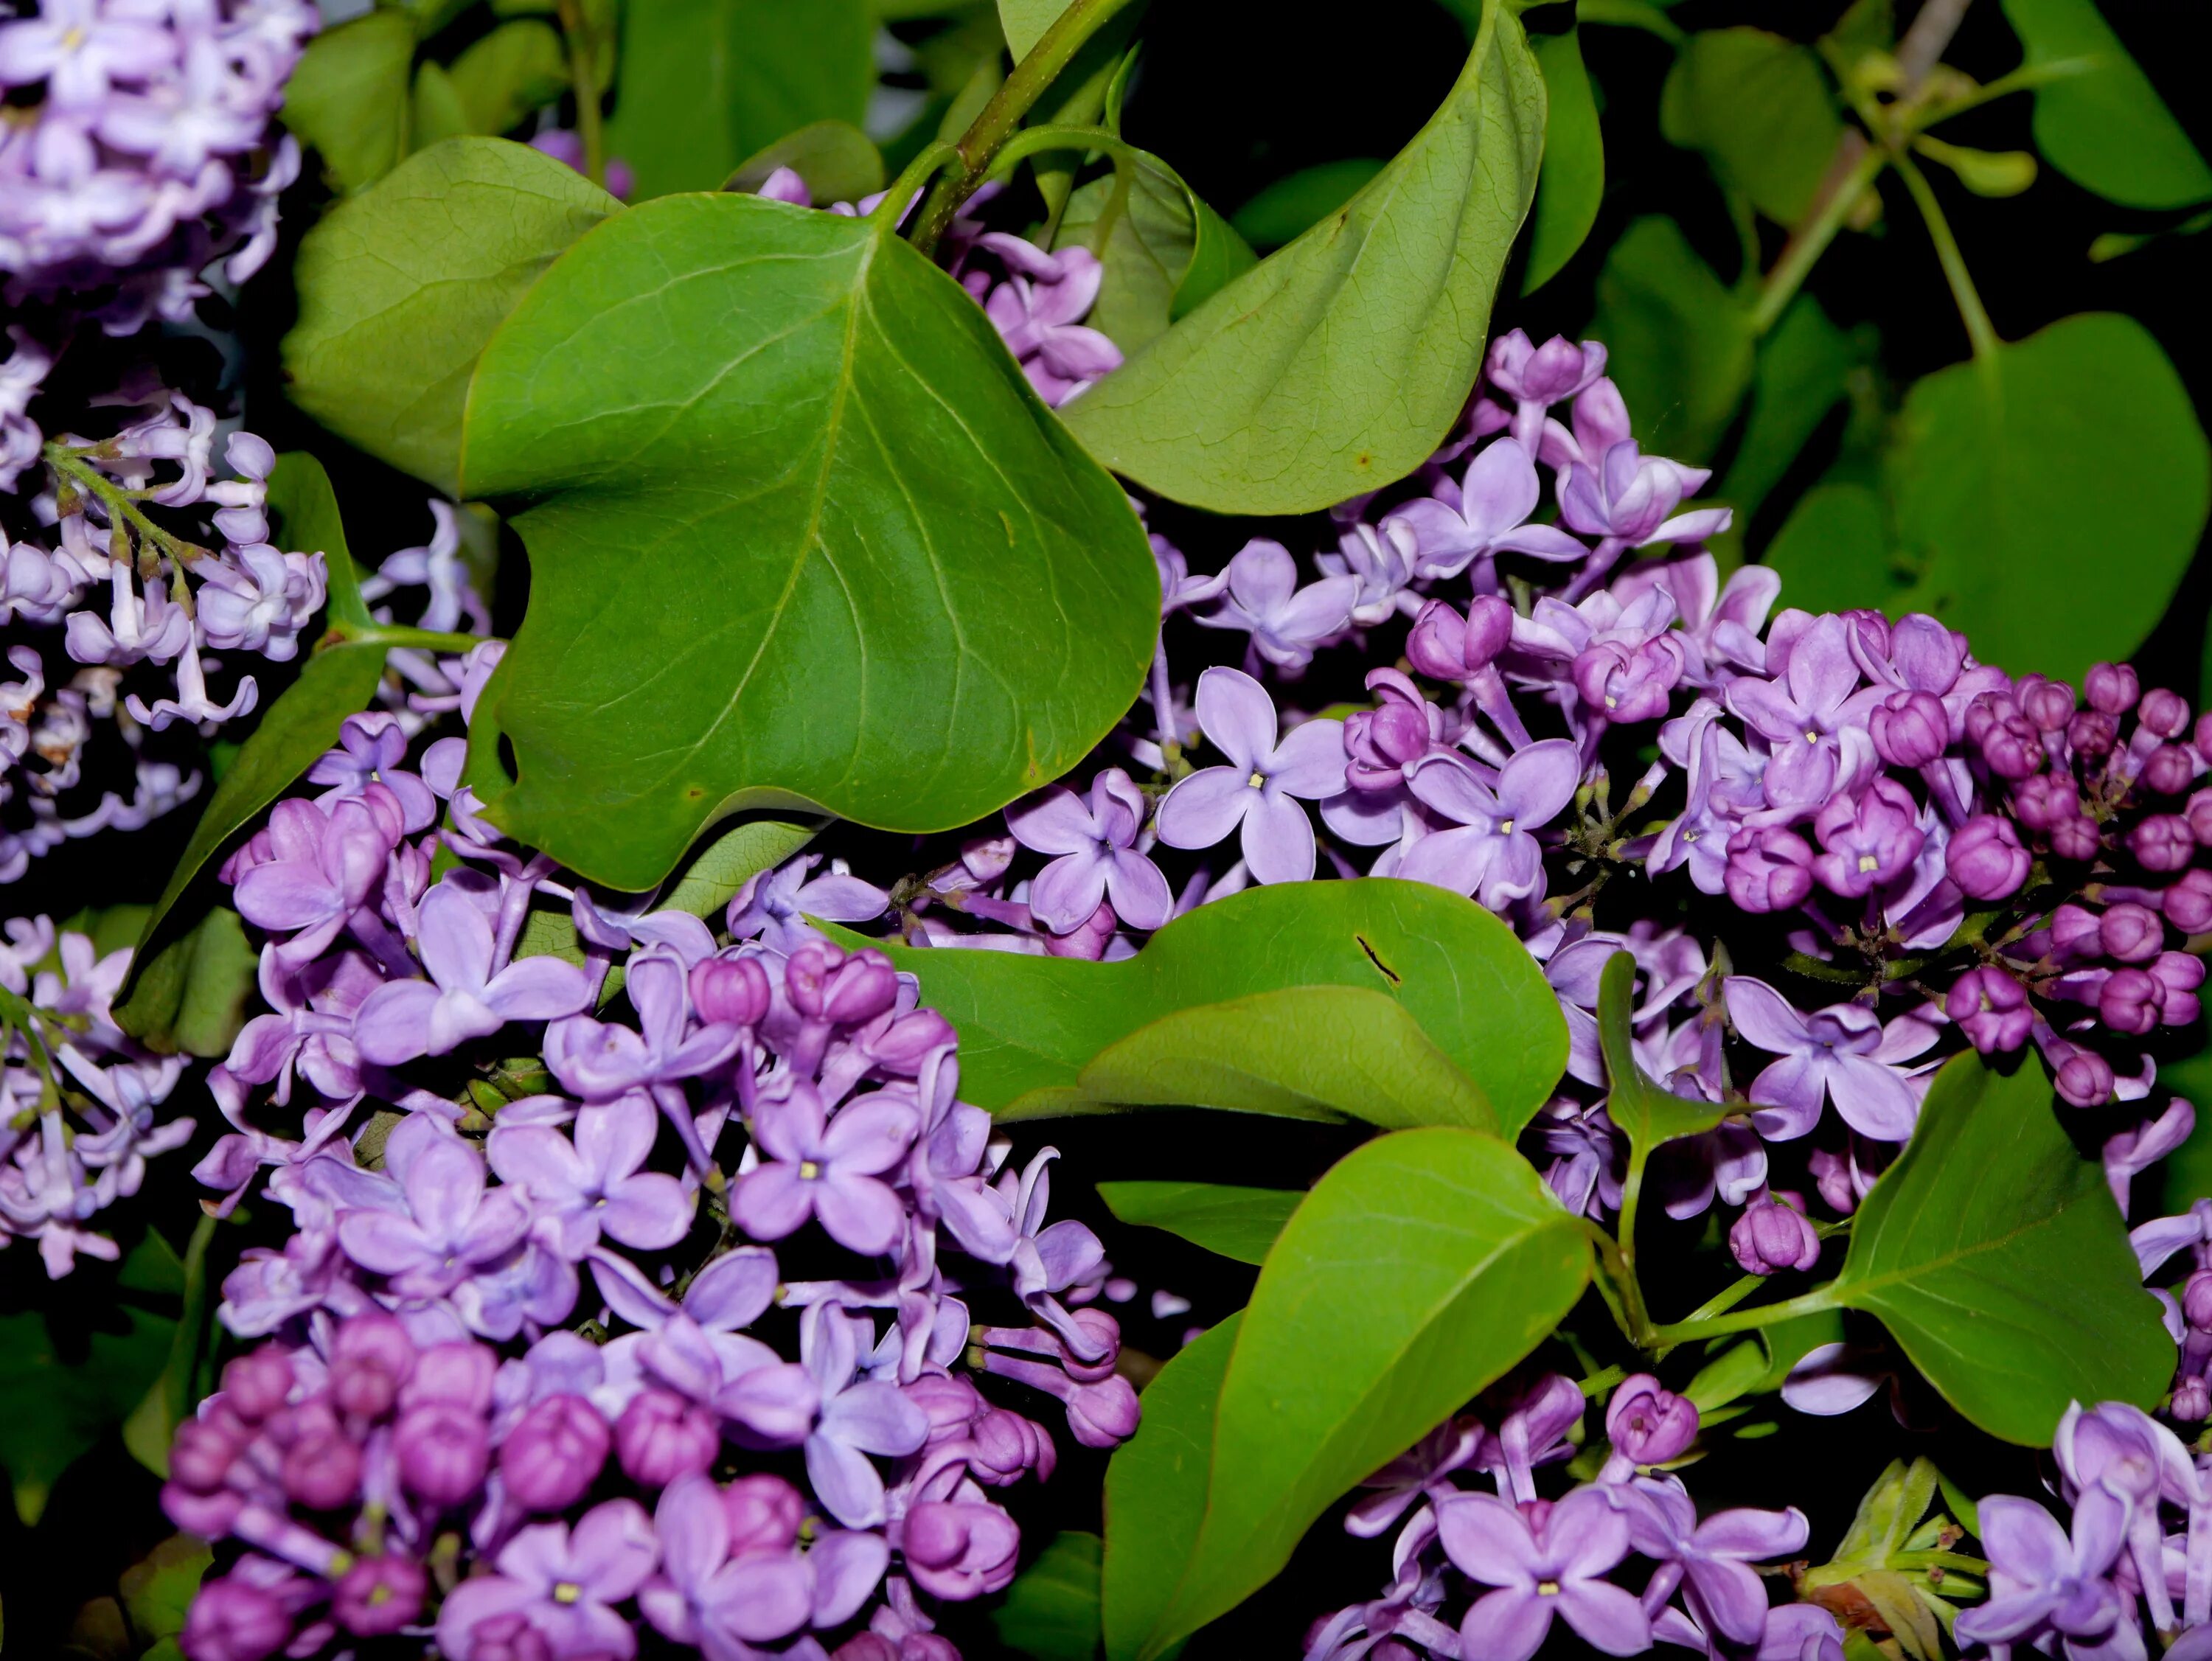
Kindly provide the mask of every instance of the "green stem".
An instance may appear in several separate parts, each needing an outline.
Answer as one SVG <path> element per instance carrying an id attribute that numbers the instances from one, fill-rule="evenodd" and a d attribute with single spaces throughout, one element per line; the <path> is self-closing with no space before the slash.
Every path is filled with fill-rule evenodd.
<path id="1" fill-rule="evenodd" d="M 1657 1343 L 1670 1346 L 1759 1329 L 1838 1306 L 1831 1287 L 1821 1287 L 1798 1297 L 1745 1311 L 1701 1319 L 1694 1318 L 1657 1327 L 1652 1335 Z"/>
<path id="2" fill-rule="evenodd" d="M 1929 181 L 1909 156 L 1899 153 L 1892 158 L 1927 226 L 1978 364 L 1992 366 L 2001 343 L 1967 270 L 1962 254 Z"/>
<path id="3" fill-rule="evenodd" d="M 961 163 L 957 173 L 939 179 L 933 188 L 912 239 L 917 247 L 928 253 L 950 224 L 958 208 L 988 178 L 994 161 L 1030 108 L 1042 96 L 1088 39 L 1135 0 L 1074 0 L 1015 69 L 957 144 Z"/>
<path id="4" fill-rule="evenodd" d="M 933 142 L 915 157 L 889 186 L 876 208 L 872 210 L 869 217 L 895 226 L 915 195 L 945 164 L 959 155 L 957 146 L 949 142 Z"/>
<path id="5" fill-rule="evenodd" d="M 1844 141 L 1854 153 L 1848 161 L 1839 155 L 1832 187 L 1826 190 L 1813 216 L 1795 232 L 1763 285 L 1750 322 L 1754 333 L 1762 336 L 1774 326 L 1825 252 L 1842 229 L 1861 195 L 1889 161 L 1887 153 L 1867 143 L 1863 136 L 1855 132 Z"/>
<path id="6" fill-rule="evenodd" d="M 2028 91 L 2087 72 L 2096 67 L 2095 61 L 2087 58 L 2055 60 L 2034 65 L 2025 65 L 1954 100 L 1917 114 L 1909 124 L 1909 133 L 1917 134 L 1929 127 L 2018 92 Z"/>
<path id="7" fill-rule="evenodd" d="M 1624 1181 L 1617 1228 L 1620 1254 L 1624 1271 L 1623 1294 L 1632 1318 L 1642 1337 L 1638 1341 L 1647 1348 L 1652 1325 L 1636 1271 L 1636 1222 L 1650 1149 L 1633 1142 Z"/>
<path id="8" fill-rule="evenodd" d="M 58 441 L 46 444 L 44 453 L 47 464 L 78 488 L 95 496 L 109 513 L 111 523 L 125 523 L 141 540 L 183 565 L 190 565 L 211 555 L 210 550 L 173 535 L 154 522 L 138 507 L 133 496 L 86 461 L 76 450 Z"/>
<path id="9" fill-rule="evenodd" d="M 596 67 L 596 43 L 579 0 L 556 0 L 558 18 L 568 49 L 573 93 L 577 108 L 578 133 L 584 154 L 585 171 L 591 182 L 604 188 L 606 181 L 603 118 Z"/>
<path id="10" fill-rule="evenodd" d="M 327 625 L 315 648 L 319 652 L 351 644 L 462 654 L 485 642 L 485 637 L 425 630 L 404 626 L 378 624 L 353 626 L 333 621 Z"/>

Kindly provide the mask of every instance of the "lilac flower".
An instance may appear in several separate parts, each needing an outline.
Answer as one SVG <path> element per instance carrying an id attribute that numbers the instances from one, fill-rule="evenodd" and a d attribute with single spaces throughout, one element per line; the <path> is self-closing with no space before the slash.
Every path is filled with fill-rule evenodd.
<path id="1" fill-rule="evenodd" d="M 1362 627 L 1376 627 L 1413 603 L 1407 591 L 1415 578 L 1415 536 L 1408 526 L 1387 521 L 1380 528 L 1360 522 L 1349 525 L 1340 536 L 1338 552 L 1316 554 L 1315 563 L 1326 580 L 1348 577 L 1358 585 L 1349 621 Z"/>
<path id="2" fill-rule="evenodd" d="M 1762 1635 L 1769 1610 L 1765 1585 L 1748 1564 L 1802 1550 L 1810 1536 L 1808 1519 L 1794 1508 L 1778 1512 L 1738 1508 L 1718 1512 L 1700 1522 L 1691 1498 L 1678 1479 L 1637 1477 L 1620 1492 L 1634 1549 L 1662 1564 L 1645 1600 L 1656 1603 L 1668 1594 L 1658 1589 L 1662 1580 L 1679 1584 L 1686 1579 L 1690 1610 L 1702 1627 L 1740 1643 L 1756 1643 Z"/>
<path id="3" fill-rule="evenodd" d="M 640 1609 L 672 1641 L 708 1650 L 738 1652 L 737 1646 L 781 1640 L 807 1625 L 813 1601 L 808 1564 L 787 1544 L 781 1549 L 757 1550 L 732 1559 L 730 1522 L 722 1492 L 704 1474 L 681 1476 L 664 1491 L 653 1517 L 663 1568 L 639 1593 Z"/>
<path id="4" fill-rule="evenodd" d="M 1909 1138 L 1918 1113 L 1919 1093 L 1898 1064 L 1920 1055 L 1936 1041 L 1935 1029 L 1914 1017 L 1899 1015 L 1885 1023 L 1875 1011 L 1856 1003 L 1835 1004 L 1809 1015 L 1801 1013 L 1765 982 L 1737 975 L 1725 982 L 1729 1011 L 1736 1028 L 1748 1042 L 1780 1058 L 1757 1076 L 1748 1094 L 1760 1110 L 1753 1115 L 1755 1127 L 1770 1140 L 1787 1140 L 1808 1133 L 1818 1121 L 1824 1100 L 1831 1099 L 1850 1127 L 1877 1140 L 1902 1142 Z"/>
<path id="5" fill-rule="evenodd" d="M 1690 485 L 1685 475 L 1703 483 L 1703 470 L 1686 470 L 1664 459 L 1643 457 L 1632 439 L 1611 445 L 1602 458 L 1569 469 L 1559 490 L 1562 519 L 1575 530 L 1626 547 L 1641 547 L 1657 543 L 1698 543 L 1726 529 L 1733 518 L 1729 509 L 1702 509 L 1669 517 Z"/>
<path id="6" fill-rule="evenodd" d="M 1683 1455 L 1696 1440 L 1699 1427 L 1699 1413 L 1692 1402 L 1662 1387 L 1654 1375 L 1638 1373 L 1623 1379 L 1613 1390 L 1606 1413 L 1607 1437 L 1615 1453 L 1633 1466 L 1662 1465 Z"/>
<path id="7" fill-rule="evenodd" d="M 574 1140 L 551 1126 L 498 1125 L 488 1141 L 491 1169 L 529 1195 L 540 1226 L 551 1228 L 563 1256 L 579 1259 L 596 1245 L 602 1232 L 622 1244 L 644 1252 L 665 1249 L 681 1240 L 691 1224 L 693 1204 L 676 1177 L 641 1169 L 652 1149 L 659 1120 L 650 1103 L 634 1093 L 602 1106 L 583 1107 L 575 1119 Z"/>
<path id="8" fill-rule="evenodd" d="M 141 80 L 171 66 L 176 53 L 176 38 L 154 23 L 136 20 L 127 9 L 109 9 L 100 0 L 45 0 L 38 15 L 0 27 L 0 85 L 21 86 L 46 79 L 48 94 L 59 110 L 91 112 L 106 101 L 115 82 Z"/>
<path id="9" fill-rule="evenodd" d="M 1959 1614 L 1954 1629 L 1960 1642 L 2003 1645 L 2052 1634 L 2063 1639 L 2069 1661 L 2087 1661 L 2116 1652 L 2105 1642 L 2123 1618 L 2123 1601 L 2108 1577 L 2124 1541 L 2127 1512 L 2124 1502 L 2102 1491 L 2092 1491 L 2075 1504 L 2071 1539 L 2044 1507 L 2030 1500 L 2003 1494 L 1985 1496 L 1978 1506 L 1980 1535 L 1990 1564 L 1989 1599 Z"/>
<path id="10" fill-rule="evenodd" d="M 1490 385 L 1515 400 L 1516 408 L 1513 421 L 1516 437 L 1524 446 L 1534 447 L 1547 408 L 1580 395 L 1601 376 L 1607 359 L 1607 349 L 1600 343 L 1577 343 L 1556 336 L 1538 348 L 1523 331 L 1516 328 L 1492 342 L 1485 360 L 1485 377 Z"/>
<path id="11" fill-rule="evenodd" d="M 1909 791 L 1894 779 L 1883 777 L 1873 779 L 1856 797 L 1842 792 L 1830 798 L 1815 817 L 1814 827 L 1823 851 L 1812 863 L 1814 873 L 1831 891 L 1848 898 L 1859 898 L 1909 870 L 1926 840 L 1917 823 L 1918 809 Z"/>
<path id="12" fill-rule="evenodd" d="M 1172 895 L 1156 864 L 1133 847 L 1148 808 L 1142 793 L 1121 768 L 1107 768 L 1094 776 L 1087 805 L 1067 788 L 1054 785 L 1006 810 L 1008 828 L 1024 846 L 1056 857 L 1032 880 L 1029 902 L 1031 916 L 1054 933 L 1067 933 L 1091 917 L 1109 896 L 1121 923 L 1146 931 L 1162 927 L 1171 913 Z"/>
<path id="13" fill-rule="evenodd" d="M 1188 848 L 1212 847 L 1241 826 L 1243 852 L 1255 878 L 1262 882 L 1310 880 L 1315 870 L 1316 844 L 1312 826 L 1297 798 L 1315 800 L 1338 794 L 1346 787 L 1342 723 L 1333 719 L 1311 719 L 1277 740 L 1277 718 L 1272 700 L 1257 682 L 1238 670 L 1216 667 L 1200 676 L 1196 697 L 1198 718 L 1206 736 L 1228 758 L 1229 765 L 1199 770 L 1177 783 L 1161 803 L 1156 821 L 1160 839 L 1170 846 Z"/>
<path id="14" fill-rule="evenodd" d="M 1360 597 L 1360 579 L 1350 574 L 1329 575 L 1300 589 L 1294 559 L 1279 543 L 1254 538 L 1234 555 L 1224 572 L 1227 592 L 1218 609 L 1195 618 L 1208 627 L 1242 629 L 1250 634 L 1253 650 L 1264 660 L 1284 669 L 1299 669 L 1311 661 L 1314 650 L 1344 630 Z"/>
<path id="15" fill-rule="evenodd" d="M 227 560 L 206 564 L 197 602 L 204 643 L 221 651 L 252 651 L 276 662 L 289 661 L 297 654 L 299 633 L 324 603 L 325 574 L 320 557 L 283 553 L 264 543 L 235 549 L 235 563 Z"/>
<path id="16" fill-rule="evenodd" d="M 1753 1197 L 1730 1230 L 1729 1239 L 1731 1253 L 1747 1274 L 1766 1276 L 1785 1270 L 1808 1270 L 1816 1266 L 1820 1254 L 1820 1238 L 1795 1196 L 1762 1192 Z"/>
<path id="17" fill-rule="evenodd" d="M 725 1064 L 736 1052 L 740 1034 L 732 1026 L 707 1026 L 688 1036 L 687 967 L 678 952 L 657 946 L 631 955 L 623 988 L 639 1018 L 639 1030 L 573 1014 L 549 1028 L 544 1052 L 549 1070 L 563 1086 L 587 1101 L 605 1101 L 642 1087 L 699 1076 Z"/>
<path id="18" fill-rule="evenodd" d="M 394 1130 L 386 1149 L 394 1192 L 381 1206 L 345 1210 L 337 1219 L 337 1236 L 348 1256 L 368 1270 L 392 1277 L 396 1290 L 410 1297 L 440 1297 L 504 1257 L 524 1238 L 532 1215 L 517 1191 L 486 1188 L 483 1161 L 471 1145 L 447 1131 L 434 1118 L 413 1115 Z"/>
<path id="19" fill-rule="evenodd" d="M 1451 825 L 1422 837 L 1406 851 L 1394 874 L 1474 896 L 1492 911 L 1503 911 L 1516 900 L 1541 895 L 1545 884 L 1540 846 L 1533 833 L 1555 819 L 1572 798 L 1581 779 L 1581 761 L 1575 745 L 1565 739 L 1539 741 L 1515 753 L 1498 773 L 1494 786 L 1486 786 L 1470 765 L 1443 754 L 1425 757 L 1407 770 L 1407 787 L 1419 802 Z"/>
<path id="20" fill-rule="evenodd" d="M 808 874 L 822 862 L 820 855 L 808 854 L 750 877 L 730 901 L 726 919 L 732 935 L 741 940 L 759 937 L 769 949 L 784 954 L 813 934 L 804 920 L 808 915 L 842 923 L 866 922 L 880 916 L 889 905 L 889 894 L 858 878 L 834 870 L 808 882 Z"/>
<path id="21" fill-rule="evenodd" d="M 922 1410 L 888 1382 L 854 1379 L 868 1324 L 829 1305 L 816 1305 L 807 1311 L 801 1323 L 801 1358 L 821 1394 L 822 1412 L 804 1447 L 809 1481 L 829 1513 L 849 1528 L 866 1528 L 882 1523 L 885 1516 L 884 1482 L 866 1455 L 903 1456 L 921 1448 L 928 1434 L 928 1422 Z"/>
<path id="22" fill-rule="evenodd" d="M 1461 1625 L 1462 1652 L 1498 1661 L 1527 1661 L 1540 1646 L 1557 1614 L 1587 1643 L 1610 1655 L 1638 1653 L 1650 1644 L 1650 1621 L 1634 1596 L 1601 1578 L 1621 1561 L 1630 1548 L 1629 1521 L 1597 1488 L 1584 1487 L 1550 1506 L 1540 1523 L 1533 1523 L 1528 1512 L 1487 1494 L 1462 1494 L 1437 1505 L 1438 1534 L 1453 1564 L 1472 1579 L 1497 1589 L 1475 1600 Z"/>
<path id="23" fill-rule="evenodd" d="M 730 1195 L 731 1217 L 756 1239 L 775 1241 L 793 1234 L 813 1215 L 842 1246 L 871 1257 L 889 1251 L 898 1237 L 905 1213 L 895 1192 L 878 1178 L 902 1160 L 918 1131 L 913 1108 L 883 1094 L 860 1099 L 830 1118 L 814 1086 L 798 1081 L 787 1097 L 763 1100 L 755 1110 L 754 1128 L 764 1162 L 739 1179 Z"/>
<path id="24" fill-rule="evenodd" d="M 1842 620 L 1832 615 L 1820 619 L 1794 641 L 1781 679 L 1738 678 L 1725 691 L 1727 707 L 1775 747 L 1764 776 L 1767 798 L 1774 807 L 1799 814 L 1812 812 L 1838 790 L 1850 788 L 1872 768 L 1876 758 L 1865 724 L 1868 712 L 1882 695 L 1877 689 L 1858 692 L 1859 670 L 1851 658 Z"/>
<path id="25" fill-rule="evenodd" d="M 389 789 L 403 810 L 404 831 L 413 835 L 434 823 L 437 812 L 436 799 L 418 775 L 404 769 L 408 737 L 395 716 L 384 712 L 374 712 L 348 717 L 340 728 L 339 747 L 326 752 L 308 768 L 307 782 L 331 787 L 318 800 L 325 804 L 362 794 L 370 783 L 380 783 Z"/>
<path id="26" fill-rule="evenodd" d="M 1458 486 L 1443 480 L 1434 495 L 1408 501 L 1385 517 L 1384 529 L 1402 525 L 1418 546 L 1417 575 L 1430 580 L 1451 579 L 1480 561 L 1475 583 L 1479 592 L 1493 592 L 1497 585 L 1491 568 L 1498 552 L 1520 552 L 1552 561 L 1587 558 L 1589 547 L 1558 527 L 1526 523 L 1540 501 L 1540 488 L 1531 454 L 1516 438 L 1498 439 L 1474 455 Z"/>
<path id="27" fill-rule="evenodd" d="M 1017 236 L 988 232 L 978 240 L 1007 264 L 1010 277 L 990 293 L 984 309 L 1038 393 L 1048 404 L 1060 405 L 1122 363 L 1121 353 L 1107 336 L 1079 324 L 1097 299 L 1103 272 L 1097 256 L 1078 246 L 1049 255 Z"/>
<path id="28" fill-rule="evenodd" d="M 510 1021 L 555 1019 L 577 1011 L 590 1001 L 592 987 L 580 969 L 550 955 L 526 959 L 495 969 L 495 942 L 483 913 L 450 878 L 430 889 L 419 906 L 418 947 L 430 980 L 391 981 L 368 996 L 356 1017 L 355 1040 L 364 1058 L 389 1066 L 423 1055 L 444 1054 L 470 1039 L 489 1035 Z"/>
<path id="29" fill-rule="evenodd" d="M 632 1624 L 612 1607 L 636 1593 L 653 1569 L 659 1550 L 651 1519 L 635 1500 L 614 1500 L 593 1508 L 570 1530 L 558 1522 L 534 1525 L 520 1531 L 498 1554 L 496 1574 L 466 1581 L 447 1597 L 439 1615 L 436 1640 L 442 1652 L 458 1661 L 529 1653 L 511 1637 L 525 1623 L 540 1638 L 543 1653 L 559 1661 L 582 1661 L 586 1656 L 629 1659 L 637 1650 Z"/>
<path id="30" fill-rule="evenodd" d="M 293 939 L 276 949 L 279 960 L 292 967 L 321 955 L 381 877 L 395 837 L 387 835 L 365 799 L 337 802 L 327 813 L 304 801 L 281 802 L 271 812 L 268 830 L 270 858 L 245 871 L 234 888 L 234 900 L 243 916 L 264 929 L 293 931 Z"/>

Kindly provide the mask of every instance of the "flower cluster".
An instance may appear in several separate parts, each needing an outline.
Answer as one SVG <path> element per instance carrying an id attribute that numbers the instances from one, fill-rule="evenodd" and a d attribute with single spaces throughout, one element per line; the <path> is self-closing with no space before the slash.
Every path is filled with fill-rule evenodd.
<path id="1" fill-rule="evenodd" d="M 1801 1550 L 1809 1537 L 1807 1519 L 1796 1510 L 1729 1509 L 1702 1518 L 1680 1477 L 1656 1470 L 1690 1453 L 1699 1431 L 1697 1408 L 1641 1373 L 1615 1385 L 1606 1413 L 1606 1455 L 1588 1479 L 1554 1500 L 1540 1497 L 1536 1470 L 1574 1458 L 1585 1397 L 1573 1381 L 1553 1373 L 1528 1385 L 1492 1413 L 1457 1416 L 1372 1477 L 1345 1519 L 1352 1536 L 1374 1538 L 1406 1517 L 1392 1549 L 1393 1583 L 1382 1598 L 1351 1606 L 1316 1623 L 1304 1650 L 1306 1661 L 1352 1661 L 1367 1654 L 1405 1661 L 1423 1654 L 1457 1661 L 1528 1661 L 1559 1621 L 1587 1645 L 1610 1656 L 1641 1653 L 1661 1641 L 1714 1656 L 1745 1649 L 1792 1661 L 1842 1661 L 1844 1633 L 1833 1616 L 1813 1602 L 1770 1606 L 1765 1584 L 1753 1565 Z M 1648 1563 L 1642 1590 L 1632 1591 L 1616 1579 L 1632 1557 Z"/>

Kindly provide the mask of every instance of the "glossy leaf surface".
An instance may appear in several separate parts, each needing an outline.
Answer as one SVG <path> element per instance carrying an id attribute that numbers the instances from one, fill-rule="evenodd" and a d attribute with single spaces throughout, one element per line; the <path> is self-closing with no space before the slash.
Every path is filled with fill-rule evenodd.
<path id="1" fill-rule="evenodd" d="M 2092 0 L 2003 0 L 2003 12 L 2022 40 L 2027 67 L 2064 71 L 2035 90 L 2034 136 L 2045 157 L 2077 183 L 2124 206 L 2153 209 L 2173 209 L 2212 198 L 2212 171 Z"/>
<path id="2" fill-rule="evenodd" d="M 1161 1228 L 1214 1253 L 1255 1266 L 1261 1263 L 1304 1195 L 1304 1191 L 1189 1182 L 1130 1180 L 1098 1183 L 1097 1192 L 1114 1215 L 1124 1223 Z"/>
<path id="3" fill-rule="evenodd" d="M 1723 184 L 1742 191 L 1758 210 L 1785 226 L 1802 219 L 1834 154 L 1844 128 L 1819 57 L 1812 49 L 1759 28 L 1704 29 L 1689 36 L 1668 76 L 1662 96 L 1661 129 L 1669 142 L 1703 152 Z"/>
<path id="4" fill-rule="evenodd" d="M 1101 1643 L 1100 1587 L 1103 1545 L 1098 1534 L 1066 1530 L 1056 1535 L 1007 1589 L 1003 1601 L 991 1614 L 992 1625 L 1002 1646 L 1031 1661 L 1093 1661 Z"/>
<path id="5" fill-rule="evenodd" d="M 1083 246 L 1101 257 L 1103 269 L 1098 297 L 1085 322 L 1109 336 L 1127 357 L 1164 334 L 1172 322 L 1255 262 L 1250 249 L 1173 171 L 1144 151 L 1132 151 L 1127 160 L 1128 184 L 1121 190 L 1117 175 L 1109 175 L 1078 188 L 1069 198 L 1054 247 Z"/>
<path id="6" fill-rule="evenodd" d="M 1595 221 L 1604 189 L 1604 155 L 1599 114 L 1576 29 L 1536 40 L 1534 49 L 1547 88 L 1548 112 L 1541 168 L 1532 216 L 1521 292 L 1528 294 L 1549 282 L 1579 250 Z"/>

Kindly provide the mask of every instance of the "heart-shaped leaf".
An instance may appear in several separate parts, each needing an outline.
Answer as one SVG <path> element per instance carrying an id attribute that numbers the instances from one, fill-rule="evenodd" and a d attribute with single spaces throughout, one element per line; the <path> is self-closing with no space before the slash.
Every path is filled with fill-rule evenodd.
<path id="1" fill-rule="evenodd" d="M 627 891 L 653 887 L 705 825 L 732 810 L 806 802 L 873 826 L 922 832 L 965 823 L 1065 771 L 1108 732 L 1139 688 L 1156 636 L 1158 583 L 1144 533 L 1122 494 L 1039 403 L 978 306 L 882 221 L 836 216 L 749 196 L 668 197 L 631 210 L 587 234 L 526 296 L 487 348 L 470 395 L 462 479 L 467 494 L 527 503 L 514 522 L 532 556 L 530 609 L 471 725 L 471 775 L 495 823 L 594 881 Z M 513 749 L 512 780 L 491 778 L 502 742 Z"/>
<path id="2" fill-rule="evenodd" d="M 1661 129 L 1670 142 L 1703 152 L 1723 182 L 1742 192 L 1760 212 L 1787 226 L 1802 219 L 1834 154 L 1843 130 L 1841 118 L 1819 57 L 1811 48 L 1756 27 L 1732 27 L 1695 32 L 1686 39 L 1664 85 L 1661 107 Z"/>
<path id="3" fill-rule="evenodd" d="M 1108 466 L 1166 497 L 1224 512 L 1285 513 L 1314 510 L 1395 482 L 1426 460 L 1461 415 L 1486 344 L 1491 301 L 1534 190 L 1545 120 L 1543 83 L 1524 33 L 1504 0 L 1490 0 L 1468 64 L 1443 106 L 1401 154 L 1344 207 L 1228 286 L 1063 412 L 1072 427 Z"/>
<path id="4" fill-rule="evenodd" d="M 2049 161 L 2077 183 L 2125 207 L 2170 210 L 2212 198 L 2212 171 L 2092 0 L 2003 0 L 2003 11 L 2021 39 L 2028 70 L 2052 72 L 2055 77 L 2036 88 L 2033 127 L 2036 143 Z"/>
<path id="5" fill-rule="evenodd" d="M 1263 1263 L 1271 1246 L 1305 1194 L 1302 1191 L 1176 1181 L 1099 1182 L 1097 1191 L 1117 1219 L 1127 1224 L 1159 1228 L 1221 1256 L 1255 1265 Z"/>

